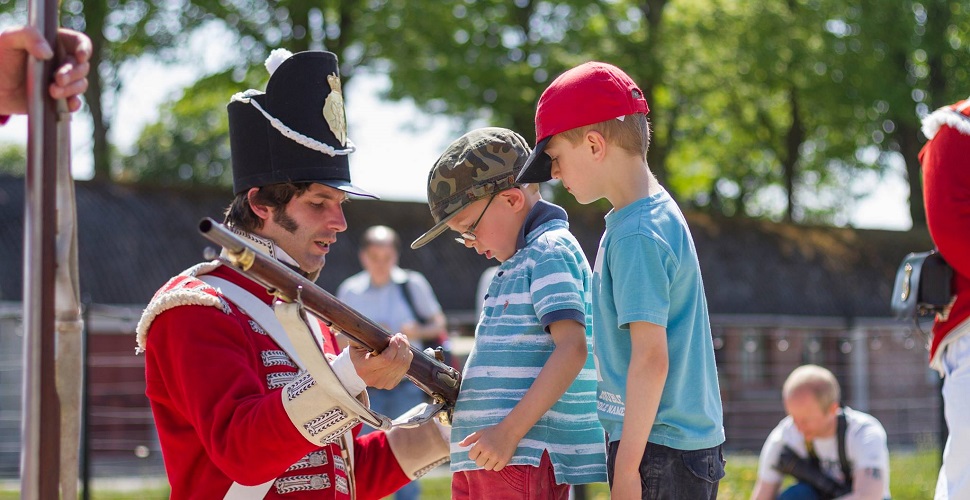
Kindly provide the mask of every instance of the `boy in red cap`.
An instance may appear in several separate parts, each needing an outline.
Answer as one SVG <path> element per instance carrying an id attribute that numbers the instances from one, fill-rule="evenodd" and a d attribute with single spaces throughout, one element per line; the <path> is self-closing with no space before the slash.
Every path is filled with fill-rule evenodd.
<path id="1" fill-rule="evenodd" d="M 652 174 L 645 159 L 649 141 L 648 106 L 640 89 L 625 72 L 609 64 L 589 62 L 563 73 L 542 93 L 536 115 L 537 145 L 517 179 L 517 183 L 542 182 L 556 177 L 580 203 L 587 204 L 605 197 L 612 205 L 593 269 L 593 340 L 598 379 L 597 400 L 600 420 L 607 433 L 609 475 L 612 498 L 714 498 L 725 469 L 721 447 L 724 440 L 723 421 L 708 311 L 696 252 L 686 221 L 677 205 Z"/>
<path id="2" fill-rule="evenodd" d="M 923 172 L 923 186 L 927 223 L 931 237 L 939 252 L 954 270 L 952 285 L 954 300 L 943 313 L 936 316 L 930 348 L 930 366 L 938 371 L 944 379 L 943 392 L 945 417 L 949 431 L 936 491 L 935 499 L 970 498 L 970 424 L 965 416 L 970 412 L 970 380 L 967 370 L 970 365 L 970 231 L 970 116 L 970 98 L 939 109 L 923 119 L 922 131 L 929 140 L 919 154 Z"/>

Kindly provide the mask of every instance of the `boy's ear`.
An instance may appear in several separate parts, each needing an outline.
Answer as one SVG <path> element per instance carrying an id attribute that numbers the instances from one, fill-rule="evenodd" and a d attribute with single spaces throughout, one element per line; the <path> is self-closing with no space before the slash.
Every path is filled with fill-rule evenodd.
<path id="1" fill-rule="evenodd" d="M 513 188 L 502 192 L 499 195 L 503 203 L 507 203 L 512 210 L 516 212 L 525 207 L 525 196 L 522 190 L 518 188 Z"/>
<path id="2" fill-rule="evenodd" d="M 594 159 L 601 159 L 605 154 L 607 146 L 607 142 L 604 136 L 599 131 L 591 130 L 585 134 L 584 141 L 584 146 Z"/>
<path id="3" fill-rule="evenodd" d="M 268 206 L 259 203 L 256 199 L 256 195 L 259 191 L 259 187 L 252 187 L 247 193 L 247 201 L 251 209 L 256 216 L 263 220 L 268 220 L 272 215 L 271 211 Z"/>

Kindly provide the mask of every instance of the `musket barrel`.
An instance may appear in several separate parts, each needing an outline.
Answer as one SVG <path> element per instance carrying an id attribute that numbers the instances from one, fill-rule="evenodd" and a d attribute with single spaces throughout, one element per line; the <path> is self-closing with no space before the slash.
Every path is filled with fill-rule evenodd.
<path id="1" fill-rule="evenodd" d="M 206 238 L 230 252 L 237 253 L 241 252 L 246 248 L 241 239 L 223 226 L 210 218 L 203 218 L 199 224 L 199 230 Z"/>

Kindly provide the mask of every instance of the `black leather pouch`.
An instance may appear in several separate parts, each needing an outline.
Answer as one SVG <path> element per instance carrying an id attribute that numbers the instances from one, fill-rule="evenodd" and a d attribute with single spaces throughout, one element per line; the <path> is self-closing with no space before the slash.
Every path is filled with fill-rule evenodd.
<path id="1" fill-rule="evenodd" d="M 910 253 L 905 257 L 897 271 L 891 302 L 892 311 L 898 319 L 916 319 L 943 311 L 952 299 L 951 285 L 953 270 L 936 250 L 926 252 Z"/>

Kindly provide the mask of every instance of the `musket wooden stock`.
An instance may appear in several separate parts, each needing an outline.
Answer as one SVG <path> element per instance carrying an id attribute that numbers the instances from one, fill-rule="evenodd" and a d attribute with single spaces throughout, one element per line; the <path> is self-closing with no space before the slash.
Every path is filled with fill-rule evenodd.
<path id="1" fill-rule="evenodd" d="M 203 236 L 226 249 L 226 254 L 219 257 L 223 262 L 263 285 L 273 294 L 288 303 L 298 299 L 307 310 L 326 321 L 357 342 L 376 352 L 380 352 L 388 346 L 391 334 L 303 276 L 276 260 L 257 251 L 245 240 L 211 218 L 205 218 L 200 223 L 199 229 Z M 417 386 L 437 400 L 445 402 L 449 409 L 455 405 L 460 383 L 460 374 L 454 369 L 422 351 L 412 346 L 413 359 L 406 376 Z"/>

